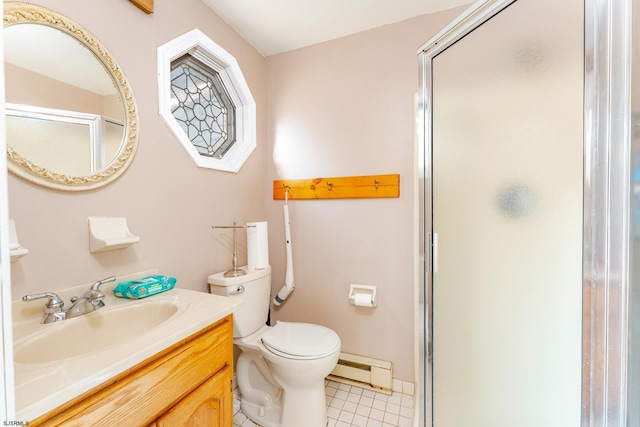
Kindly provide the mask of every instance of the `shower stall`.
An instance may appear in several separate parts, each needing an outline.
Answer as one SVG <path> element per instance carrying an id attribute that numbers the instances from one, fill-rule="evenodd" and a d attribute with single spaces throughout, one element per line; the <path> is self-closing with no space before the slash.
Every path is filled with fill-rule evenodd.
<path id="1" fill-rule="evenodd" d="M 640 426 L 640 260 L 637 247 L 640 243 L 640 88 L 638 47 L 631 43 L 640 0 L 480 0 L 419 49 L 420 85 L 417 126 L 419 153 L 420 300 L 423 304 L 420 347 L 419 425 L 433 427 L 517 426 L 521 427 Z"/>

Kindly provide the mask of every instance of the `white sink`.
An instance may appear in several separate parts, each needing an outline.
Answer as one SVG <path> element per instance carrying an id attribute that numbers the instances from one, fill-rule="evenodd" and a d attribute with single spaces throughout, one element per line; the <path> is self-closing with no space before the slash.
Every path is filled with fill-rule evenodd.
<path id="1" fill-rule="evenodd" d="M 31 420 L 83 394 L 125 371 L 134 367 L 233 312 L 239 304 L 238 299 L 178 288 L 139 300 L 132 300 L 115 297 L 112 291 L 115 284 L 107 283 L 100 288 L 106 295 L 104 307 L 85 315 L 48 324 L 40 324 L 44 314 L 44 300 L 25 302 L 19 300 L 12 301 L 14 346 L 14 365 L 16 409 L 17 419 Z M 88 283 L 71 288 L 53 290 L 67 303 L 73 295 L 81 295 L 92 284 Z M 118 282 L 136 280 L 148 275 L 157 274 L 157 270 L 152 270 L 119 277 Z"/>
<path id="2" fill-rule="evenodd" d="M 171 302 L 148 301 L 140 301 L 111 309 L 105 307 L 81 316 L 53 323 L 42 325 L 39 331 L 23 337 L 16 337 L 14 349 L 14 360 L 19 363 L 44 363 L 83 356 L 98 351 L 127 340 L 144 334 L 171 318 L 179 308 Z"/>

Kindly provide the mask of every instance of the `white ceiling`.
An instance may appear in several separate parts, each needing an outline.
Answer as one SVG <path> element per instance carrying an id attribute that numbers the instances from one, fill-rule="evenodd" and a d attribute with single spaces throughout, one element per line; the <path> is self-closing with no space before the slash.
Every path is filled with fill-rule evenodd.
<path id="1" fill-rule="evenodd" d="M 417 16 L 472 3 L 474 0 L 203 0 L 210 7 L 263 55 L 269 56 L 404 20 Z"/>

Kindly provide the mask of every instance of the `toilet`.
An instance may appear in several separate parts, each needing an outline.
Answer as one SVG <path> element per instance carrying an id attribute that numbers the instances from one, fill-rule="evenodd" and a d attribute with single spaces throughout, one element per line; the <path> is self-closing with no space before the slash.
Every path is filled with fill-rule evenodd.
<path id="1" fill-rule="evenodd" d="M 244 275 L 236 277 L 225 277 L 223 272 L 209 276 L 208 281 L 211 293 L 239 299 L 243 302 L 233 314 L 234 343 L 241 350 L 236 365 L 236 379 L 241 395 L 241 408 L 245 415 L 257 424 L 266 427 L 326 427 L 327 421 L 324 380 L 336 366 L 341 348 L 340 338 L 333 330 L 319 325 L 293 322 L 279 322 L 274 326 L 267 326 L 271 286 L 271 268 L 249 271 Z"/>

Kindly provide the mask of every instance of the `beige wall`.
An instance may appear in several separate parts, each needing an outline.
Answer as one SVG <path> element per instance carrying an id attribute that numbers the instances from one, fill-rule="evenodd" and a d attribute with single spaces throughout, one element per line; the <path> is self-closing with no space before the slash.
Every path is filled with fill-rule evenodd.
<path id="1" fill-rule="evenodd" d="M 279 311 L 272 311 L 272 319 L 313 322 L 333 328 L 341 336 L 344 351 L 393 361 L 395 378 L 413 382 L 413 230 L 414 94 L 418 88 L 416 49 L 463 10 L 457 9 L 400 23 L 265 59 L 198 0 L 155 0 L 155 14 L 146 15 L 128 2 L 38 0 L 40 4 L 67 15 L 85 26 L 105 44 L 125 71 L 137 99 L 141 125 L 139 150 L 129 170 L 112 184 L 88 193 L 66 193 L 43 189 L 9 176 L 10 214 L 16 221 L 20 241 L 31 253 L 11 265 L 14 299 L 26 293 L 60 288 L 109 276 L 158 267 L 162 274 L 177 276 L 180 287 L 206 291 L 206 275 L 227 269 L 231 261 L 230 233 L 211 229 L 211 225 L 268 220 L 274 293 L 283 285 L 285 264 L 281 201 L 272 201 L 272 179 L 400 173 L 402 194 L 399 199 L 315 201 L 291 201 L 290 206 L 296 290 Z M 194 28 L 198 28 L 236 57 L 257 103 L 258 147 L 238 174 L 198 169 L 157 115 L 156 47 Z M 125 216 L 133 233 L 141 237 L 140 243 L 126 249 L 97 254 L 88 252 L 87 217 L 92 215 Z M 378 284 L 380 299 L 376 309 L 357 309 L 347 303 L 349 283 Z M 240 238 L 239 261 L 245 262 L 246 247 Z"/>
<path id="2" fill-rule="evenodd" d="M 52 290 L 119 274 L 159 267 L 161 273 L 176 276 L 180 287 L 206 291 L 206 279 L 209 274 L 229 268 L 232 260 L 228 233 L 210 229 L 212 225 L 265 219 L 264 199 L 267 151 L 265 136 L 266 62 L 261 55 L 199 0 L 155 0 L 155 14 L 147 15 L 127 1 L 105 2 L 101 1 L 39 0 L 38 4 L 55 10 L 75 20 L 99 38 L 120 64 L 132 87 L 138 103 L 141 127 L 138 152 L 130 168 L 112 184 L 90 192 L 70 193 L 48 190 L 9 175 L 9 214 L 16 222 L 20 243 L 31 251 L 29 255 L 11 264 L 13 298 L 37 291 Z M 158 115 L 156 52 L 158 46 L 197 27 L 237 58 L 257 104 L 257 148 L 238 174 L 197 168 Z M 89 253 L 87 217 L 92 215 L 123 216 L 127 218 L 131 231 L 142 239 L 131 248 L 95 254 Z"/>
<path id="3" fill-rule="evenodd" d="M 108 116 L 104 109 L 110 106 L 110 113 L 113 109 L 114 98 L 121 105 L 118 95 L 105 96 L 71 85 L 5 62 L 5 98 L 6 102 L 79 112 Z M 120 107 L 115 117 L 121 121 L 124 117 L 124 110 Z"/>
<path id="4" fill-rule="evenodd" d="M 417 48 L 460 13 L 464 9 L 456 9 L 417 18 L 295 51 L 267 58 L 268 91 L 267 102 L 267 139 L 273 158 L 268 158 L 268 180 L 283 179 L 399 173 L 401 178 L 401 193 L 398 199 L 318 200 L 289 202 L 296 290 L 280 309 L 271 312 L 274 319 L 319 323 L 334 329 L 342 339 L 343 351 L 393 361 L 394 377 L 406 381 L 414 381 L 413 327 L 414 284 L 413 280 L 414 156 L 414 98 L 418 85 Z M 267 203 L 273 276 L 272 291 L 277 292 L 283 284 L 285 267 L 282 214 L 283 201 L 274 201 L 268 196 Z M 349 305 L 348 292 L 350 283 L 378 285 L 379 303 L 377 308 L 359 308 Z"/>

